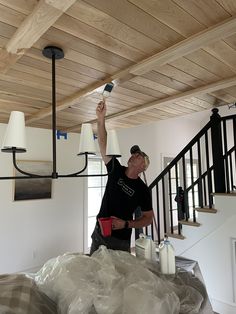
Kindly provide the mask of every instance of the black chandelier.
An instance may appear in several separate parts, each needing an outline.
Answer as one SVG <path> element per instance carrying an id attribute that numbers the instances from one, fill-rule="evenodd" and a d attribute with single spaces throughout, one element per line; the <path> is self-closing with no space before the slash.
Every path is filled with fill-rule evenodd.
<path id="1" fill-rule="evenodd" d="M 80 140 L 79 155 L 84 155 L 84 165 L 82 169 L 73 173 L 67 174 L 59 174 L 57 171 L 56 135 L 56 70 L 55 66 L 56 60 L 64 58 L 64 53 L 62 49 L 54 46 L 46 46 L 42 52 L 44 56 L 52 60 L 52 118 L 51 122 L 52 126 L 51 128 L 52 132 L 52 173 L 47 175 L 43 175 L 30 173 L 23 170 L 18 167 L 16 158 L 16 154 L 26 152 L 25 135 L 25 121 L 23 112 L 15 111 L 11 112 L 1 152 L 12 153 L 13 164 L 16 170 L 22 174 L 22 176 L 12 176 L 0 177 L 0 180 L 17 179 L 26 179 L 49 178 L 54 179 L 61 178 L 76 177 L 105 176 L 109 174 L 83 174 L 88 165 L 88 155 L 96 153 L 95 143 L 91 124 L 87 123 L 82 124 Z M 114 157 L 121 157 L 115 130 L 111 130 L 108 134 L 107 143 L 107 155 L 111 156 L 114 162 Z M 111 89 L 112 83 L 105 85 L 104 93 L 104 97 L 107 97 L 112 88 Z"/>

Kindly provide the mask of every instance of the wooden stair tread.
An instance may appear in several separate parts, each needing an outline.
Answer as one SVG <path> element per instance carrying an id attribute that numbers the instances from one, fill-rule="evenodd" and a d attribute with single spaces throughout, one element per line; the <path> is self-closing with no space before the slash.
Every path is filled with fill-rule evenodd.
<path id="1" fill-rule="evenodd" d="M 203 208 L 198 207 L 200 208 L 195 208 L 195 210 L 199 212 L 211 213 L 215 213 L 218 211 L 214 208 L 205 207 Z"/>
<path id="2" fill-rule="evenodd" d="M 192 220 L 185 221 L 187 220 L 180 220 L 179 223 L 181 223 L 183 225 L 187 225 L 197 227 L 199 227 L 201 224 L 197 222 L 193 222 Z"/>
<path id="3" fill-rule="evenodd" d="M 182 235 L 181 235 L 174 233 L 167 233 L 167 236 L 171 238 L 175 238 L 178 239 L 183 240 L 186 238 Z"/>

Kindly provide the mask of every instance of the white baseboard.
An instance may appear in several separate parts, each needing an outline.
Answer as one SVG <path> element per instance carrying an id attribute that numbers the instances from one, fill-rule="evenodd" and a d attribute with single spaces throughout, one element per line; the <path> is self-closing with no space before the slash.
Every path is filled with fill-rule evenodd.
<path id="1" fill-rule="evenodd" d="M 226 303 L 222 301 L 211 298 L 210 299 L 211 303 L 214 311 L 220 314 L 235 314 L 236 312 L 236 303 Z"/>

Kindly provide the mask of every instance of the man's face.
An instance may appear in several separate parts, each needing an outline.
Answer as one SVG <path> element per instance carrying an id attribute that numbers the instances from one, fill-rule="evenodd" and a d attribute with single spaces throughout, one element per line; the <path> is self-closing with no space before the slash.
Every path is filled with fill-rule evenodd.
<path id="1" fill-rule="evenodd" d="M 128 161 L 128 166 L 131 166 L 136 168 L 139 172 L 143 172 L 145 169 L 145 159 L 143 155 L 141 155 L 143 154 L 138 152 L 136 153 L 131 155 L 131 156 Z"/>

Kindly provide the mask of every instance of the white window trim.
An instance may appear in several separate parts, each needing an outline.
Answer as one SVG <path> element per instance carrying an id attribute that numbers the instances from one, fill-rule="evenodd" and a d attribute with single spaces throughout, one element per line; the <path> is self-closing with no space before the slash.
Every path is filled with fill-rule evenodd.
<path id="1" fill-rule="evenodd" d="M 90 252 L 90 248 L 88 245 L 88 177 L 85 177 L 83 181 L 84 194 L 84 198 L 83 202 L 84 210 L 83 236 L 83 252 L 84 254 L 88 254 Z M 102 161 L 101 156 L 97 155 L 96 156 L 90 157 L 88 158 L 88 162 L 92 159 L 98 159 Z M 86 173 L 87 175 L 88 173 L 88 168 L 87 166 Z"/>

